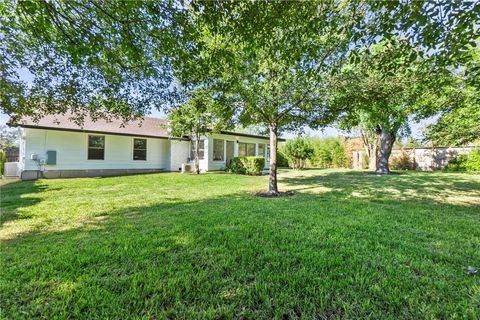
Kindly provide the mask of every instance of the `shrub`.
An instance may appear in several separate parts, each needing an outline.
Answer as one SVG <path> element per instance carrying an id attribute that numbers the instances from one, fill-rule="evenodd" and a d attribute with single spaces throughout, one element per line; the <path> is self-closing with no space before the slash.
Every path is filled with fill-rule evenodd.
<path id="1" fill-rule="evenodd" d="M 322 168 L 330 168 L 347 167 L 349 158 L 346 153 L 345 142 L 340 138 L 327 138 L 321 139 L 315 138 L 317 139 L 312 139 L 312 143 L 314 150 L 314 154 L 310 161 L 312 166 Z"/>
<path id="2" fill-rule="evenodd" d="M 288 140 L 282 148 L 282 153 L 287 157 L 289 166 L 295 169 L 300 169 L 304 168 L 307 159 L 311 158 L 313 156 L 314 152 L 313 146 L 309 140 L 305 138 L 298 137 L 294 139 Z"/>
<path id="3" fill-rule="evenodd" d="M 459 171 L 476 172 L 480 172 L 480 150 L 476 149 L 471 151 L 468 155 L 460 155 L 450 160 L 446 168 L 451 171 Z"/>
<path id="4" fill-rule="evenodd" d="M 410 160 L 409 157 L 406 152 L 402 151 L 400 155 L 391 158 L 390 161 L 390 168 L 396 170 L 411 170 L 413 169 L 413 165 Z"/>
<path id="5" fill-rule="evenodd" d="M 233 157 L 227 167 L 227 171 L 232 173 L 239 174 L 246 174 L 246 172 L 245 167 L 244 167 L 240 157 Z"/>
<path id="6" fill-rule="evenodd" d="M 257 175 L 261 175 L 262 171 L 265 166 L 265 159 L 262 157 L 234 157 L 231 161 L 228 168 L 229 172 L 238 174 Z"/>
<path id="7" fill-rule="evenodd" d="M 282 152 L 283 148 L 284 147 L 282 147 L 277 150 L 277 167 L 289 168 L 288 160 L 284 153 Z"/>
<path id="8" fill-rule="evenodd" d="M 4 170 L 5 162 L 7 161 L 7 157 L 6 152 L 5 150 L 0 150 L 0 176 L 3 176 L 4 174 Z"/>
<path id="9" fill-rule="evenodd" d="M 466 169 L 467 171 L 476 172 L 480 172 L 480 151 L 478 148 L 477 150 L 473 150 L 468 156 L 466 164 Z"/>

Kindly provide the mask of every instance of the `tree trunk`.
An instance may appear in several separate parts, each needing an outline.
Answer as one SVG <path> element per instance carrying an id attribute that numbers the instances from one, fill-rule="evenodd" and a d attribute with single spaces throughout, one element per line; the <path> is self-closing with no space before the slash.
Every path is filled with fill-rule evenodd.
<path id="1" fill-rule="evenodd" d="M 376 170 L 377 158 L 377 148 L 378 140 L 372 143 L 371 140 L 371 135 L 368 131 L 360 130 L 360 132 L 363 142 L 364 148 L 369 160 L 369 162 L 368 166 L 369 170 L 374 171 Z"/>
<path id="2" fill-rule="evenodd" d="M 379 134 L 380 146 L 379 155 L 377 163 L 377 167 L 376 172 L 382 174 L 388 174 L 390 173 L 388 160 L 391 154 L 392 148 L 395 141 L 395 135 L 384 128 L 380 126 L 379 130 Z"/>
<path id="3" fill-rule="evenodd" d="M 269 187 L 268 192 L 274 194 L 278 194 L 277 175 L 277 143 L 278 127 L 271 125 L 270 128 L 270 157 L 269 164 L 270 162 L 269 181 Z"/>
<path id="4" fill-rule="evenodd" d="M 376 143 L 374 144 L 370 144 L 368 148 L 369 150 L 368 154 L 369 156 L 369 169 L 370 171 L 374 171 L 376 170 L 377 158 L 377 145 Z"/>

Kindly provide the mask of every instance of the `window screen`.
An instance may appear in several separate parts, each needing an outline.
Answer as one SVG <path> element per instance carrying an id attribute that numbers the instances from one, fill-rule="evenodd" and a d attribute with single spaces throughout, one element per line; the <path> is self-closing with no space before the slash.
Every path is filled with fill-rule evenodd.
<path id="1" fill-rule="evenodd" d="M 89 135 L 88 138 L 88 160 L 104 160 L 105 146 L 105 136 Z"/>
<path id="2" fill-rule="evenodd" d="M 213 140 L 213 160 L 216 161 L 223 161 L 224 159 L 224 140 L 214 139 Z"/>
<path id="3" fill-rule="evenodd" d="M 146 160 L 147 152 L 147 139 L 139 139 L 135 138 L 133 142 L 133 160 Z"/>
<path id="4" fill-rule="evenodd" d="M 199 149 L 199 160 L 203 160 L 204 158 L 204 140 L 200 140 L 198 141 Z M 190 155 L 190 159 L 195 159 L 195 141 L 192 140 L 191 142 Z"/>

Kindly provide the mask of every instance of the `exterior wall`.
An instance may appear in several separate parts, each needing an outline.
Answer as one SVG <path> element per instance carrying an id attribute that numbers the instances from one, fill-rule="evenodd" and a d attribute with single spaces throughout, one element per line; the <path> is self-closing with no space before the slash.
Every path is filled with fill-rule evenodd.
<path id="1" fill-rule="evenodd" d="M 181 171 L 181 167 L 182 163 L 186 163 L 189 156 L 190 141 L 175 140 L 171 140 L 170 145 L 170 171 L 177 172 Z"/>
<path id="2" fill-rule="evenodd" d="M 130 136 L 109 135 L 105 135 L 105 160 L 87 160 L 88 140 L 89 133 L 39 129 L 24 128 L 25 144 L 22 154 L 23 170 L 42 170 L 46 172 L 58 170 L 93 170 L 116 169 L 153 169 L 158 170 L 162 169 L 167 170 L 170 168 L 170 141 L 165 139 L 147 138 L 147 160 L 133 160 L 133 141 L 134 137 Z M 30 159 L 31 154 L 37 153 L 39 160 L 45 160 L 47 158 L 46 153 L 49 149 L 57 152 L 57 161 L 56 165 L 45 165 L 37 161 Z"/>
<path id="3" fill-rule="evenodd" d="M 18 171 L 21 172 L 24 170 L 25 164 L 26 154 L 25 147 L 26 143 L 25 136 L 25 131 L 23 128 L 19 128 L 19 139 L 20 137 L 19 146 L 19 154 L 18 167 Z"/>
<path id="4" fill-rule="evenodd" d="M 105 160 L 88 160 L 88 135 L 98 135 L 85 132 L 80 132 L 26 128 L 20 128 L 21 133 L 19 167 L 22 179 L 35 179 L 41 177 L 51 178 L 68 177 L 102 176 L 126 174 L 167 170 L 176 172 L 180 171 L 182 163 L 192 162 L 190 158 L 191 141 L 147 138 L 147 160 L 133 160 L 133 139 L 137 137 L 103 134 L 99 134 L 105 137 Z M 234 141 L 234 156 L 238 156 L 238 143 L 255 143 L 255 154 L 258 155 L 258 144 L 264 144 L 267 150 L 268 139 L 221 134 L 214 134 L 203 137 L 205 141 L 205 154 L 204 159 L 200 160 L 200 171 L 207 171 L 224 170 L 226 166 L 226 141 Z M 213 161 L 213 139 L 221 139 L 224 143 L 224 161 Z M 56 151 L 56 165 L 46 165 L 47 151 Z M 31 160 L 31 154 L 37 154 L 38 160 Z M 265 169 L 269 167 L 267 157 Z"/>
<path id="5" fill-rule="evenodd" d="M 213 134 L 208 136 L 208 146 L 212 146 L 206 149 L 205 153 L 207 161 L 208 169 L 212 171 L 217 170 L 224 170 L 226 167 L 226 141 L 234 141 L 234 156 L 238 156 L 238 143 L 255 143 L 255 155 L 258 156 L 258 144 L 265 144 L 265 151 L 269 144 L 269 140 L 267 139 L 248 137 L 230 135 L 220 134 Z M 224 161 L 213 161 L 213 139 L 217 139 L 224 140 Z M 265 164 L 265 169 L 269 169 L 269 162 L 267 157 Z"/>
<path id="6" fill-rule="evenodd" d="M 405 154 L 409 160 L 412 168 L 422 171 L 427 171 L 443 169 L 447 166 L 450 159 L 462 154 L 467 154 L 477 147 L 472 146 L 470 147 L 450 147 L 428 148 L 416 148 L 394 149 L 391 154 L 390 161 L 395 158 Z M 353 157 L 352 165 L 353 169 L 362 169 L 362 163 L 361 159 L 365 156 L 365 151 L 353 151 L 352 157 Z"/>

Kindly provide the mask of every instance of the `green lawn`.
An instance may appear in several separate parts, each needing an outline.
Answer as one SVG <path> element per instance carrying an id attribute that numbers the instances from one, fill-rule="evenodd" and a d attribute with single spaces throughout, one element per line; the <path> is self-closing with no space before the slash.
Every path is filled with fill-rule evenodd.
<path id="1" fill-rule="evenodd" d="M 160 174 L 119 177 L 11 182 L 2 186 L 1 269 L 0 305 L 4 319 L 29 318 L 151 319 L 232 318 L 265 319 L 385 318 L 480 318 L 480 272 L 471 276 L 464 271 L 470 265 L 480 270 L 480 175 L 436 173 L 414 173 L 378 176 L 364 172 L 324 170 L 281 171 L 281 190 L 296 190 L 292 197 L 274 199 L 253 197 L 250 193 L 266 188 L 267 177 L 239 176 L 219 173 L 202 175 Z"/>

